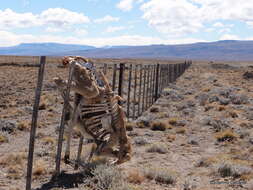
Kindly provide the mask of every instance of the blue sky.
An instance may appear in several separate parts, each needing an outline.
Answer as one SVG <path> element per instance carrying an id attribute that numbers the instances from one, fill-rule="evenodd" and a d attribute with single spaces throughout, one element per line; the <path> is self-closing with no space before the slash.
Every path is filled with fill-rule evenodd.
<path id="1" fill-rule="evenodd" d="M 56 42 L 60 43 L 94 45 L 98 47 L 108 45 L 138 45 L 161 44 L 174 44 L 224 40 L 253 40 L 253 0 L 166 0 L 59 0 L 7 0 L 0 3 L 0 46 L 13 46 L 21 43 L 42 42 Z"/>

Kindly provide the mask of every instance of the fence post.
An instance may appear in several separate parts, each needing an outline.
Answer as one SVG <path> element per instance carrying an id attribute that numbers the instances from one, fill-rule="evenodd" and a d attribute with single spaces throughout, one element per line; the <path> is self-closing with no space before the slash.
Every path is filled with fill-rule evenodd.
<path id="1" fill-rule="evenodd" d="M 130 115 L 130 112 L 129 114 L 130 110 L 130 106 L 131 102 L 130 104 L 131 87 L 132 73 L 132 63 L 129 68 L 128 83 L 128 91 L 127 106 L 127 117 L 131 116 Z"/>
<path id="2" fill-rule="evenodd" d="M 118 95 L 122 97 L 123 93 L 122 95 L 123 87 L 123 82 L 124 72 L 125 64 L 124 63 L 120 63 L 119 78 L 118 94 Z M 121 104 L 121 102 L 118 103 Z"/>
<path id="3" fill-rule="evenodd" d="M 138 117 L 140 115 L 140 111 L 141 99 L 141 94 L 142 90 L 141 92 L 142 88 L 142 68 L 143 68 L 141 64 L 140 66 L 140 73 L 139 77 L 140 75 L 139 80 L 139 91 L 138 106 Z"/>
<path id="4" fill-rule="evenodd" d="M 158 63 L 156 66 L 156 76 L 155 91 L 155 102 L 158 98 L 158 93 L 159 87 L 158 89 L 159 85 L 159 76 L 160 66 Z"/>
<path id="5" fill-rule="evenodd" d="M 64 98 L 63 110 L 62 111 L 60 127 L 59 131 L 58 142 L 57 152 L 56 159 L 56 176 L 58 176 L 60 172 L 61 155 L 62 149 L 62 145 L 64 130 L 65 118 L 66 114 L 66 110 L 68 103 L 67 103 L 69 100 L 70 90 L 71 84 L 74 68 L 74 64 L 72 64 L 70 65 L 68 81 L 66 92 L 66 94 Z"/>
<path id="6" fill-rule="evenodd" d="M 136 105 L 135 107 L 136 103 L 136 96 L 137 82 L 137 77 L 138 65 L 135 65 L 135 69 L 134 80 L 134 98 L 133 103 L 134 101 L 133 106 L 133 119 L 135 119 L 135 113 L 136 107 L 135 109 Z"/>
<path id="7" fill-rule="evenodd" d="M 147 86 L 146 90 L 147 88 L 146 93 L 146 104 L 145 108 L 146 110 L 149 106 L 149 99 L 150 95 L 149 97 L 150 87 L 150 81 L 151 83 L 150 78 L 150 65 L 148 65 L 147 81 Z"/>
<path id="8" fill-rule="evenodd" d="M 116 80 L 117 64 L 114 64 L 113 69 L 113 75 L 112 88 L 113 92 L 115 90 Z"/>
<path id="9" fill-rule="evenodd" d="M 45 56 L 41 56 L 40 59 L 40 65 L 37 82 L 37 88 L 35 94 L 35 101 L 33 107 L 32 120 L 31 125 L 30 138 L 29 145 L 28 160 L 27 167 L 26 186 L 26 190 L 31 190 L 32 174 L 33 163 L 34 149 L 35 139 L 37 124 L 38 113 L 40 100 L 42 87 L 43 83 L 44 70 L 46 61 L 46 57 Z"/>
<path id="10" fill-rule="evenodd" d="M 145 95 L 146 91 L 146 75 L 147 67 L 145 64 L 144 69 L 144 80 L 143 85 L 144 83 L 143 88 L 143 92 L 142 107 L 142 112 L 146 111 L 145 110 L 145 97 L 146 93 Z"/>

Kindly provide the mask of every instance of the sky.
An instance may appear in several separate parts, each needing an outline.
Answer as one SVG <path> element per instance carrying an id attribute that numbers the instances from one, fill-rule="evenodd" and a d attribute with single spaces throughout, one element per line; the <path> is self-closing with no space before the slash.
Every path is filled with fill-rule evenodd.
<path id="1" fill-rule="evenodd" d="M 222 40 L 253 40 L 253 0 L 42 0 L 1 0 L 0 9 L 0 47 L 5 47 L 17 45 L 21 43 L 38 43 L 49 42 L 90 45 L 98 47 L 117 45 L 139 45 L 162 44 L 180 44 L 200 42 L 206 42 Z"/>

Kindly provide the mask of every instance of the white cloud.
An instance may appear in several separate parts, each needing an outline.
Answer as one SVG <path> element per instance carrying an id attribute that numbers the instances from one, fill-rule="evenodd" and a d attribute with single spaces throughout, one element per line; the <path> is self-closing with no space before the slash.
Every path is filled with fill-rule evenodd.
<path id="1" fill-rule="evenodd" d="M 239 37 L 235 35 L 229 34 L 225 34 L 221 36 L 220 39 L 221 40 L 241 40 L 240 37 Z"/>
<path id="2" fill-rule="evenodd" d="M 40 13 L 42 14 L 24 13 L 17 13 L 10 9 L 0 10 L 0 28 L 4 29 L 19 28 L 24 28 L 47 25 L 46 26 L 50 25 L 51 29 L 53 27 L 63 27 L 72 25 L 76 24 L 80 24 L 89 23 L 90 21 L 88 17 L 81 13 L 72 12 L 72 11 L 66 9 L 60 8 L 50 8 Z"/>
<path id="3" fill-rule="evenodd" d="M 116 5 L 117 7 L 118 8 L 124 11 L 129 11 L 133 8 L 133 4 L 134 0 L 122 0 Z"/>
<path id="4" fill-rule="evenodd" d="M 196 32 L 203 27 L 202 23 L 199 18 L 201 17 L 197 7 L 190 3 L 186 0 L 176 0 L 178 1 L 171 0 L 167 1 L 161 0 L 150 0 L 149 2 L 145 3 L 141 6 L 141 9 L 144 13 L 143 18 L 147 20 L 150 26 L 154 27 L 156 29 L 160 32 L 165 33 L 171 35 L 181 35 L 185 33 L 192 33 Z"/>
<path id="5" fill-rule="evenodd" d="M 41 25 L 41 20 L 40 22 L 38 16 L 31 13 L 17 13 L 13 11 L 10 9 L 5 9 L 4 11 L 0 10 L 0 28 L 22 28 L 36 26 Z"/>
<path id="6" fill-rule="evenodd" d="M 46 32 L 53 33 L 63 32 L 64 30 L 60 28 L 54 27 L 47 27 L 45 30 Z"/>
<path id="7" fill-rule="evenodd" d="M 78 13 L 70 11 L 66 9 L 60 8 L 49 8 L 41 13 L 39 17 L 42 22 L 44 22 L 44 24 L 51 24 L 57 26 L 61 26 L 77 24 L 88 23 L 90 22 L 89 18 L 81 13 Z"/>
<path id="8" fill-rule="evenodd" d="M 202 41 L 204 40 L 191 38 L 169 39 L 164 39 L 157 37 L 146 36 L 132 35 L 128 35 L 118 36 L 103 38 L 90 38 L 69 36 L 51 35 L 29 35 L 23 34 L 21 35 L 10 32 L 4 31 L 0 31 L 0 42 L 1 46 L 11 46 L 16 45 L 22 43 L 32 43 L 51 42 L 71 44 L 80 44 L 91 45 L 99 47 L 107 45 L 139 45 L 162 44 L 182 44 Z"/>
<path id="9" fill-rule="evenodd" d="M 125 27 L 123 26 L 117 26 L 113 27 L 111 26 L 107 28 L 106 31 L 107 33 L 111 33 L 120 31 L 125 29 Z"/>
<path id="10" fill-rule="evenodd" d="M 208 24 L 211 22 L 220 22 L 218 26 L 223 23 L 219 21 L 240 21 L 245 23 L 251 25 L 253 21 L 253 0 L 221 0 L 175 0 L 150 0 L 142 4 L 141 9 L 143 12 L 143 18 L 147 20 L 150 26 L 153 27 L 160 32 L 170 35 L 180 35 L 198 32 L 202 29 L 204 25 Z"/>
<path id="11" fill-rule="evenodd" d="M 84 29 L 75 29 L 74 33 L 75 31 L 75 35 L 76 34 L 79 36 L 84 36 L 88 34 L 88 31 Z"/>
<path id="12" fill-rule="evenodd" d="M 115 22 L 120 20 L 120 18 L 118 17 L 113 17 L 109 15 L 107 15 L 103 17 L 98 19 L 95 19 L 94 22 L 97 23 L 111 22 Z"/>
<path id="13" fill-rule="evenodd" d="M 215 27 L 224 27 L 224 24 L 220 22 L 217 22 L 212 25 Z"/>

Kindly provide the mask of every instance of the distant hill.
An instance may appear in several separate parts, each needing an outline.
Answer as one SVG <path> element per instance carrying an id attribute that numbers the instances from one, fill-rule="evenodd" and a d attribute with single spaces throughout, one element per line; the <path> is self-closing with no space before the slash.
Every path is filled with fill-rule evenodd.
<path id="1" fill-rule="evenodd" d="M 225 41 L 209 42 L 203 43 L 205 42 L 198 43 L 179 45 L 161 45 L 139 46 L 125 46 L 117 48 L 103 48 L 84 51 L 74 51 L 68 53 L 74 55 L 81 55 L 89 57 L 104 58 L 150 58 L 173 59 L 181 59 L 204 60 L 214 60 L 237 61 L 253 61 L 253 41 L 236 41 L 229 40 Z"/>
<path id="2" fill-rule="evenodd" d="M 71 45 L 51 43 L 29 44 L 22 44 L 18 46 L 11 47 L 5 48 L 0 48 L 0 55 L 51 55 L 55 56 L 72 55 L 78 55 L 96 58 L 138 58 L 153 59 L 157 58 L 164 59 L 181 59 L 204 60 L 211 60 L 215 61 L 219 60 L 230 61 L 253 61 L 253 41 L 246 41 L 224 40 L 226 41 L 209 42 L 205 42 L 189 44 L 177 45 L 160 45 L 138 46 L 106 46 L 102 48 L 96 48 L 91 46 L 75 45 Z"/>
<path id="3" fill-rule="evenodd" d="M 8 47 L 0 47 L 0 55 L 26 55 L 30 56 L 45 55 L 52 55 L 57 54 L 60 52 L 62 53 L 72 51 L 82 51 L 90 49 L 94 49 L 96 47 L 91 46 L 81 45 L 63 44 L 57 43 L 23 43 L 21 44 L 16 46 Z"/>

